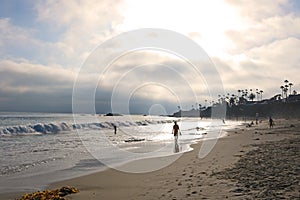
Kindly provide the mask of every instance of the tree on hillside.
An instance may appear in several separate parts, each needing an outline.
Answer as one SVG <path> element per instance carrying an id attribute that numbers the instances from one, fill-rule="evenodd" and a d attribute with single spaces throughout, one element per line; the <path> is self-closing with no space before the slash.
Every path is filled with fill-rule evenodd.
<path id="1" fill-rule="evenodd" d="M 293 83 L 289 83 L 288 86 L 289 84 L 290 96 L 292 92 L 291 88 L 293 85 Z"/>
<path id="2" fill-rule="evenodd" d="M 236 96 L 233 94 L 232 94 L 229 100 L 229 105 L 232 106 L 235 104 L 236 100 Z"/>
<path id="3" fill-rule="evenodd" d="M 289 81 L 288 80 L 284 80 L 284 82 L 286 85 Z"/>
<path id="4" fill-rule="evenodd" d="M 240 93 L 243 91 L 239 89 L 238 91 L 237 89 L 238 93 L 238 97 L 240 97 Z"/>
<path id="5" fill-rule="evenodd" d="M 297 95 L 297 91 L 295 90 L 293 90 L 293 95 Z"/>
<path id="6" fill-rule="evenodd" d="M 282 91 L 281 97 L 283 98 L 284 96 L 284 89 L 285 87 L 284 86 L 280 86 L 280 88 Z"/>
<path id="7" fill-rule="evenodd" d="M 254 93 L 250 93 L 249 98 L 252 102 L 255 98 L 256 97 Z"/>
<path id="8" fill-rule="evenodd" d="M 287 100 L 288 96 L 288 87 L 290 86 L 286 85 L 284 87 L 284 92 L 286 100 Z"/>
<path id="9" fill-rule="evenodd" d="M 264 91 L 262 90 L 260 90 L 261 100 L 262 102 L 263 96 L 262 95 Z"/>

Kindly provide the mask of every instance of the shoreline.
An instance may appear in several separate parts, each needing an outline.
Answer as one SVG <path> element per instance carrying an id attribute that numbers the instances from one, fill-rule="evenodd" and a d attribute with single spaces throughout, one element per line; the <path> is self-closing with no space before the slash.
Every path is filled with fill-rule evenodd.
<path id="1" fill-rule="evenodd" d="M 293 138 L 292 134 L 285 133 L 292 131 L 293 127 L 288 127 L 292 124 L 299 129 L 300 125 L 300 120 L 294 120 L 290 121 L 284 120 L 276 120 L 276 127 L 272 129 L 267 128 L 266 120 L 257 126 L 247 128 L 239 126 L 231 130 L 226 130 L 229 135 L 218 139 L 217 143 L 209 154 L 203 159 L 198 158 L 198 153 L 202 143 L 201 141 L 191 145 L 193 151 L 183 153 L 183 155 L 170 165 L 166 167 L 156 171 L 146 173 L 136 174 L 122 172 L 112 169 L 107 170 L 80 177 L 54 183 L 49 185 L 48 189 L 55 189 L 67 185 L 76 187 L 81 191 L 77 194 L 68 196 L 69 199 L 116 199 L 120 198 L 127 199 L 190 199 L 216 198 L 214 199 L 229 198 L 242 198 L 232 191 L 236 188 L 235 183 L 224 179 L 219 179 L 214 174 L 221 172 L 233 167 L 247 152 L 256 148 L 252 144 L 256 145 L 264 143 L 268 141 L 279 141 L 285 138 Z M 147 165 L 151 166 L 154 162 L 171 159 L 168 156 L 161 158 L 150 158 L 134 161 L 124 165 L 131 168 L 140 165 Z M 11 194 L 0 194 L 0 199 L 14 199 L 20 197 L 21 193 L 15 193 Z M 275 132 L 276 137 L 268 132 Z M 221 192 L 215 194 L 216 189 Z"/>

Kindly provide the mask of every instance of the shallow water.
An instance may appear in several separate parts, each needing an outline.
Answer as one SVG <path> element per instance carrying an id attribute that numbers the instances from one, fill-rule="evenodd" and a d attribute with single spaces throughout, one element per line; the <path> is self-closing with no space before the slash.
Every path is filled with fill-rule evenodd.
<path id="1" fill-rule="evenodd" d="M 83 115 L 38 113 L 0 113 L 0 122 L 0 193 L 17 191 L 41 189 L 51 182 L 67 179 L 73 177 L 80 176 L 104 169 L 107 165 L 111 167 L 123 163 L 142 158 L 163 156 L 176 154 L 191 150 L 189 145 L 204 138 L 209 138 L 208 131 L 218 131 L 222 129 L 230 128 L 238 123 L 236 122 L 227 122 L 225 126 L 221 121 L 214 123 L 210 120 L 202 120 L 195 118 L 175 119 L 175 118 L 151 116 L 127 116 L 109 117 L 97 115 Z M 174 119 L 180 121 L 179 123 L 182 133 L 175 147 L 173 135 L 171 133 Z M 113 123 L 117 126 L 117 134 L 114 134 Z"/>

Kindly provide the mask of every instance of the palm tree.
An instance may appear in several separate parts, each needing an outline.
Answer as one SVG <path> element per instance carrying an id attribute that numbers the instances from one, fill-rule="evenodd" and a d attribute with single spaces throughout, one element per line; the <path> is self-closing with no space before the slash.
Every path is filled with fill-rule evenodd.
<path id="1" fill-rule="evenodd" d="M 254 93 L 250 93 L 249 98 L 252 102 L 255 98 L 256 97 Z"/>
<path id="2" fill-rule="evenodd" d="M 282 91 L 282 95 L 281 95 L 283 99 L 284 95 L 284 86 L 280 86 L 280 88 Z"/>
<path id="3" fill-rule="evenodd" d="M 243 93 L 243 97 L 246 99 L 248 96 L 248 90 L 246 88 Z"/>
<path id="4" fill-rule="evenodd" d="M 292 92 L 291 89 L 292 85 L 293 87 L 293 83 L 289 83 L 288 86 L 289 84 L 290 96 Z"/>
<path id="5" fill-rule="evenodd" d="M 221 95 L 219 93 L 218 97 L 218 101 L 221 105 Z"/>
<path id="6" fill-rule="evenodd" d="M 242 90 L 238 89 L 240 90 L 236 90 L 238 91 L 238 97 L 239 97 Z"/>
<path id="7" fill-rule="evenodd" d="M 289 85 L 285 85 L 285 89 L 284 90 L 286 98 L 287 100 L 288 94 L 288 89 L 289 91 L 288 87 L 289 89 Z"/>
<path id="8" fill-rule="evenodd" d="M 262 100 L 262 98 L 263 90 L 260 90 L 261 98 L 261 102 Z"/>
<path id="9" fill-rule="evenodd" d="M 201 104 L 197 105 L 199 106 L 199 116 L 201 119 L 201 111 L 202 105 Z"/>
<path id="10" fill-rule="evenodd" d="M 297 91 L 295 90 L 293 90 L 293 95 L 297 95 Z"/>
<path id="11" fill-rule="evenodd" d="M 235 101 L 235 98 L 233 97 L 231 97 L 229 101 L 229 105 L 231 106 L 234 105 Z"/>

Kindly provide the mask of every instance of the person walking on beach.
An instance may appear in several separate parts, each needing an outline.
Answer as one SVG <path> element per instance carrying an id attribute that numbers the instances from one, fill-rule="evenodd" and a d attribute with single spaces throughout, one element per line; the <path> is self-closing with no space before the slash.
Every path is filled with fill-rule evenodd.
<path id="1" fill-rule="evenodd" d="M 115 136 L 117 132 L 117 126 L 114 124 L 113 123 L 114 132 Z"/>
<path id="2" fill-rule="evenodd" d="M 269 127 L 272 128 L 273 128 L 274 124 L 274 122 L 272 118 L 270 116 L 269 121 Z"/>
<path id="3" fill-rule="evenodd" d="M 178 140 L 179 128 L 179 127 L 176 121 L 174 121 L 173 130 L 172 129 L 172 134 L 174 134 L 174 137 L 176 141 Z"/>

